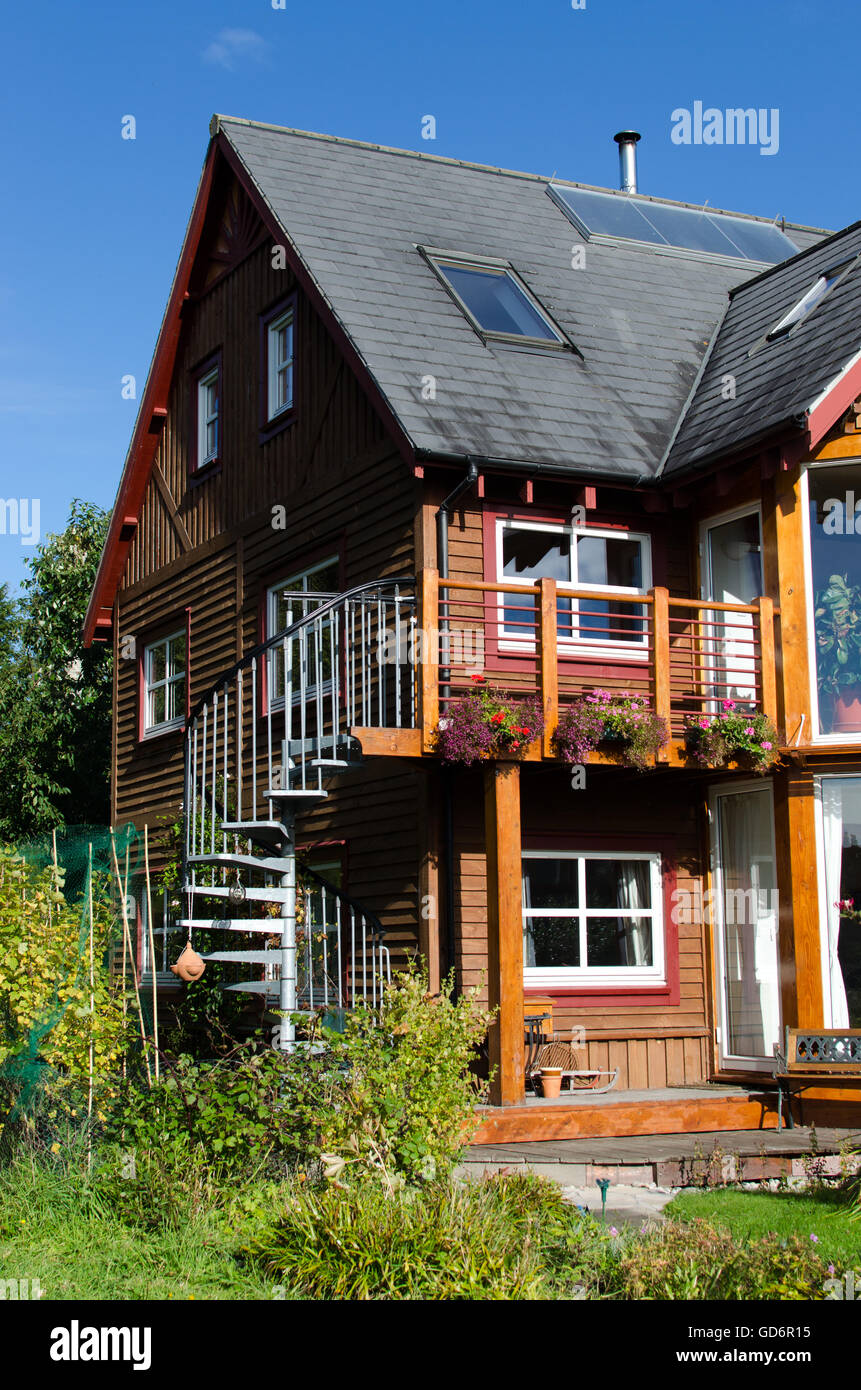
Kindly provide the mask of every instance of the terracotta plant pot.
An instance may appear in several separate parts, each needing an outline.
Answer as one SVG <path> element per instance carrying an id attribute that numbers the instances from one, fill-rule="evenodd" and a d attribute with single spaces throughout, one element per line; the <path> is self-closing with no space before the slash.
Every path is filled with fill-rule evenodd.
<path id="1" fill-rule="evenodd" d="M 542 1094 L 545 1099 L 555 1099 L 560 1097 L 563 1072 L 563 1068 L 543 1068 L 540 1072 Z"/>
<path id="2" fill-rule="evenodd" d="M 838 732 L 850 734 L 861 733 L 861 691 L 858 686 L 854 686 L 835 693 L 832 717 L 832 732 Z"/>

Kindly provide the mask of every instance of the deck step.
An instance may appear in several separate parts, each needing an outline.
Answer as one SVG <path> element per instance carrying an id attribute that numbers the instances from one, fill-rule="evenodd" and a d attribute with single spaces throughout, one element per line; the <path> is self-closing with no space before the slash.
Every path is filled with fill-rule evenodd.
<path id="1" fill-rule="evenodd" d="M 260 858 L 250 855 L 226 852 L 222 853 L 195 855 L 189 856 L 188 863 L 195 865 L 220 865 L 236 867 L 246 867 L 277 874 L 285 873 L 290 862 L 289 858 Z"/>

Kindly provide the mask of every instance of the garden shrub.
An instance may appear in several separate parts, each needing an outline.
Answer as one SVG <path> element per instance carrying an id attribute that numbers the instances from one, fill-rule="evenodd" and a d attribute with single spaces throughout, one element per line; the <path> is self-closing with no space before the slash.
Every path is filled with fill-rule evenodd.
<path id="1" fill-rule="evenodd" d="M 607 1287 L 608 1296 L 619 1298 L 665 1300 L 824 1300 L 828 1267 L 810 1245 L 798 1237 L 782 1239 L 774 1233 L 741 1243 L 728 1232 L 698 1218 L 689 1223 L 671 1221 L 645 1232 L 622 1253 L 615 1272 Z"/>

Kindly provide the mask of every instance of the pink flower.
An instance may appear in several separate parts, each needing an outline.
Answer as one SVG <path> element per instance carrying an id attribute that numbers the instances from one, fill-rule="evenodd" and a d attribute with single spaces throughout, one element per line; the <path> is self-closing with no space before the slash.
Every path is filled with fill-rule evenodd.
<path id="1" fill-rule="evenodd" d="M 773 744 L 769 741 L 763 741 L 762 745 L 761 745 L 764 750 L 772 750 Z"/>
<path id="2" fill-rule="evenodd" d="M 755 731 L 752 726 L 745 729 L 745 733 L 748 737 L 754 735 Z"/>
<path id="3" fill-rule="evenodd" d="M 815 1244 L 819 1244 L 819 1237 L 815 1234 L 811 1233 L 810 1238 L 811 1242 Z"/>
<path id="4" fill-rule="evenodd" d="M 731 710 L 735 709 L 735 702 L 730 699 L 726 699 L 721 702 L 722 709 L 727 710 Z"/>
<path id="5" fill-rule="evenodd" d="M 618 1237 L 619 1233 L 618 1229 L 613 1226 L 609 1227 L 609 1233 L 611 1237 Z"/>

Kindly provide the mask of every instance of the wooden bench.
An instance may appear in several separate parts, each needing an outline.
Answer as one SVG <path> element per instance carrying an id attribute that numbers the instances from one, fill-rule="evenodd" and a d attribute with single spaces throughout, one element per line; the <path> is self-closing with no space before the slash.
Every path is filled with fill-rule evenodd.
<path id="1" fill-rule="evenodd" d="M 778 1044 L 774 1044 L 775 1062 L 773 1074 L 778 1086 L 778 1132 L 782 1127 L 783 1098 L 786 1094 L 788 1128 L 794 1128 L 791 1106 L 793 1089 L 798 1092 L 825 1081 L 861 1082 L 861 1030 L 845 1029 L 816 1030 L 787 1027 L 785 1033 L 785 1048 L 782 1053 Z"/>

